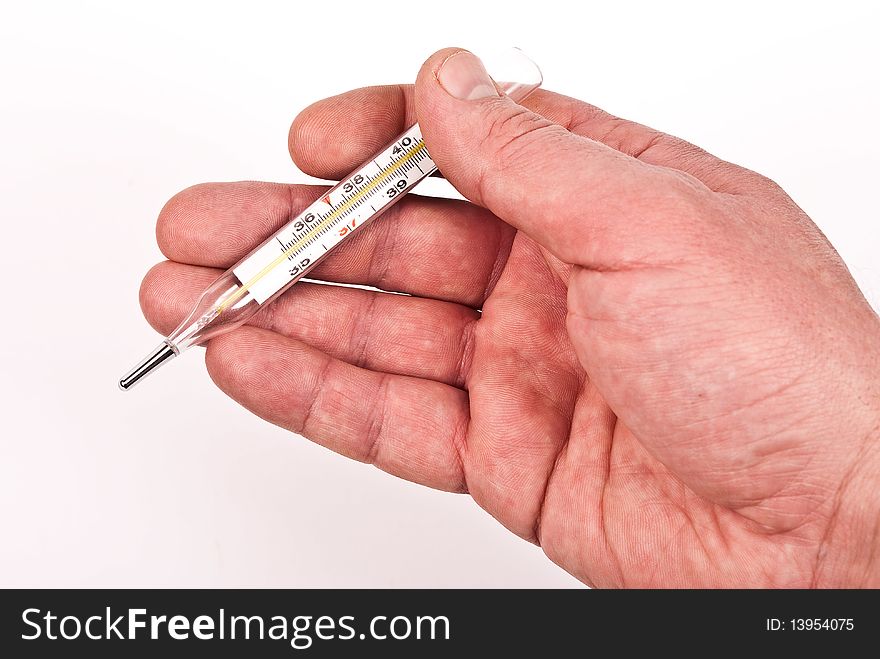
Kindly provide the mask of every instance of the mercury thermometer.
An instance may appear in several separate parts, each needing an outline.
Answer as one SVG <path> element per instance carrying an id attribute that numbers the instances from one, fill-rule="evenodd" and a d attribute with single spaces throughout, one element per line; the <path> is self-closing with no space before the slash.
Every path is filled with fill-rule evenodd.
<path id="1" fill-rule="evenodd" d="M 121 390 L 127 390 L 157 368 L 191 347 L 201 345 L 216 336 L 238 327 L 305 276 L 331 252 L 396 203 L 416 185 L 438 170 L 427 150 L 419 125 L 415 123 L 362 165 L 315 201 L 221 276 L 206 289 L 187 318 L 148 355 L 119 381 Z M 542 83 L 539 68 L 519 51 L 515 50 L 493 63 L 491 58 L 484 60 L 488 71 L 494 74 L 500 89 L 518 103 Z"/>

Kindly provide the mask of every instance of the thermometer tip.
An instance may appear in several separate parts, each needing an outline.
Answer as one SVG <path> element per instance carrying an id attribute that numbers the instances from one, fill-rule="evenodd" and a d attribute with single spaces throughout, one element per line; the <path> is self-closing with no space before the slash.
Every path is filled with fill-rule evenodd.
<path id="1" fill-rule="evenodd" d="M 174 357 L 177 353 L 169 343 L 163 342 L 124 376 L 119 381 L 119 388 L 123 391 L 127 391 L 143 378 L 170 359 Z"/>

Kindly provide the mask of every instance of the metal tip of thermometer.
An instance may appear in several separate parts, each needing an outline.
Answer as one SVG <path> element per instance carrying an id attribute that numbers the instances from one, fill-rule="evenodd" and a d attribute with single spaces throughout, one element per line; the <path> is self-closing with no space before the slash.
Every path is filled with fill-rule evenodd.
<path id="1" fill-rule="evenodd" d="M 168 342 L 164 342 L 140 362 L 119 381 L 119 388 L 125 392 L 150 373 L 169 360 L 178 354 L 175 350 Z"/>

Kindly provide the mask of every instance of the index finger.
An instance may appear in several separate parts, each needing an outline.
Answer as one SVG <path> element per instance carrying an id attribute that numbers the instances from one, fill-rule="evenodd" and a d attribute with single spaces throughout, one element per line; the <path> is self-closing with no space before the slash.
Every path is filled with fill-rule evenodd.
<path id="1" fill-rule="evenodd" d="M 306 108 L 295 118 L 289 131 L 288 146 L 293 161 L 305 174 L 337 181 L 371 157 L 397 135 L 416 121 L 413 85 L 403 84 L 360 88 L 319 101 Z M 576 134 L 596 141 L 647 163 L 681 171 L 696 178 L 713 191 L 734 193 L 747 192 L 766 180 L 755 173 L 722 160 L 683 140 L 635 122 L 619 118 L 583 101 L 538 88 L 524 100 L 523 106 Z"/>
<path id="2" fill-rule="evenodd" d="M 414 85 L 404 84 L 360 88 L 318 101 L 306 108 L 295 118 L 289 131 L 288 144 L 290 154 L 294 162 L 304 173 L 320 178 L 339 180 L 378 151 L 397 135 L 417 121 L 413 99 Z M 526 99 L 525 105 L 551 120 L 566 126 L 572 122 L 570 103 L 572 99 L 538 89 Z"/>

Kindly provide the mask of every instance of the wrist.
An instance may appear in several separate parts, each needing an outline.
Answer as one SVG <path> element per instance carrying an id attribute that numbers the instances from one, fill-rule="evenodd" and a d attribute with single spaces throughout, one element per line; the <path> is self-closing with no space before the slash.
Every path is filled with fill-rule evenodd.
<path id="1" fill-rule="evenodd" d="M 848 588 L 880 588 L 880 421 L 865 439 L 849 470 L 842 481 L 836 495 L 833 509 L 827 529 L 818 550 L 814 583 L 817 587 Z"/>

